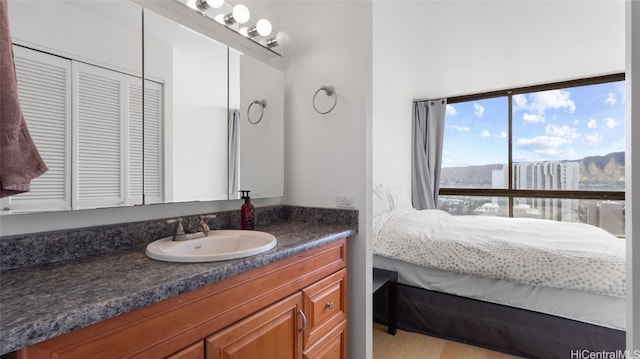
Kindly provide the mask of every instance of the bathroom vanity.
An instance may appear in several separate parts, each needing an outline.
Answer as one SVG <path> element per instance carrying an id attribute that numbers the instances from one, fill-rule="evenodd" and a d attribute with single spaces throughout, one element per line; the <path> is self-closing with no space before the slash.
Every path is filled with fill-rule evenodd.
<path id="1" fill-rule="evenodd" d="M 85 358 L 94 357 L 117 358 L 123 357 L 218 358 L 346 358 L 346 243 L 343 239 L 298 255 L 233 277 L 76 331 L 28 347 L 19 352 L 19 358 Z"/>
<path id="2" fill-rule="evenodd" d="M 355 234 L 355 230 L 343 225 L 285 221 L 260 228 L 278 237 L 278 246 L 270 251 L 251 257 L 210 263 L 174 263 L 157 261 L 147 257 L 138 249 L 75 260 L 3 271 L 3 285 L 1 294 L 3 320 L 1 342 L 4 353 L 18 349 L 13 355 L 18 358 L 164 358 L 346 358 L 347 292 L 346 250 L 348 237 Z"/>

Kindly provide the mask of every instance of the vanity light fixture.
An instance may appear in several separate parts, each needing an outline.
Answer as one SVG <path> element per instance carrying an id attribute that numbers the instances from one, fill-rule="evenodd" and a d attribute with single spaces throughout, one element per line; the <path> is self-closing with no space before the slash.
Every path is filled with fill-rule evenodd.
<path id="1" fill-rule="evenodd" d="M 278 46 L 284 47 L 285 46 L 289 43 L 290 39 L 289 35 L 285 32 L 283 31 L 279 31 L 276 35 L 276 36 L 268 40 L 267 39 L 266 45 L 267 47 L 272 48 Z"/>
<path id="2" fill-rule="evenodd" d="M 262 47 L 268 49 L 272 52 L 282 56 L 283 47 L 289 43 L 290 39 L 289 35 L 282 31 L 272 35 L 274 29 L 270 21 L 266 18 L 262 18 L 256 21 L 252 19 L 248 7 L 242 4 L 238 4 L 233 6 L 224 0 L 173 0 L 186 6 L 204 16 L 247 38 Z M 210 9 L 218 9 L 216 12 Z"/>
<path id="3" fill-rule="evenodd" d="M 211 8 L 219 8 L 224 4 L 224 0 L 196 0 L 195 3 L 195 8 L 203 13 Z"/>

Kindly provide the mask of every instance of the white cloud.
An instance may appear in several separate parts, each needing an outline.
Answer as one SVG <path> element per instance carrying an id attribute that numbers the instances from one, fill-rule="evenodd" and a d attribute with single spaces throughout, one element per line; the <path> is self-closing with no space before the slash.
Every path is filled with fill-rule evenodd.
<path id="1" fill-rule="evenodd" d="M 608 117 L 609 118 L 605 118 L 604 121 L 607 128 L 613 128 L 617 126 L 618 124 L 619 123 L 612 118 Z"/>
<path id="2" fill-rule="evenodd" d="M 484 113 L 485 109 L 483 106 L 477 103 L 474 103 L 474 115 L 477 117 L 482 117 Z"/>
<path id="3" fill-rule="evenodd" d="M 573 125 L 578 125 L 580 122 L 580 120 L 577 120 L 577 119 L 573 121 Z"/>
<path id="4" fill-rule="evenodd" d="M 470 128 L 466 126 L 454 125 L 447 126 L 454 130 L 462 132 L 467 132 L 471 129 Z"/>
<path id="5" fill-rule="evenodd" d="M 541 123 L 546 121 L 545 114 L 547 110 L 564 110 L 565 112 L 572 113 L 575 111 L 576 107 L 574 101 L 570 99 L 571 93 L 566 90 L 551 90 L 530 94 L 527 99 L 527 95 L 513 95 L 514 107 L 514 111 L 525 110 L 528 112 L 523 115 L 524 120 L 529 123 Z"/>
<path id="6" fill-rule="evenodd" d="M 605 101 L 605 103 L 610 105 L 614 105 L 617 101 L 616 97 L 614 93 L 609 92 Z"/>
<path id="7" fill-rule="evenodd" d="M 487 130 L 485 130 L 481 132 L 480 136 L 483 137 L 490 137 L 491 135 L 489 131 Z"/>
<path id="8" fill-rule="evenodd" d="M 505 131 L 501 131 L 500 134 L 499 133 L 496 137 L 500 138 L 502 139 L 507 138 L 507 133 Z"/>
<path id="9" fill-rule="evenodd" d="M 594 145 L 599 143 L 602 142 L 602 138 L 601 135 L 596 132 L 595 132 L 591 134 L 586 134 L 583 136 L 584 140 L 584 142 L 588 145 Z"/>
<path id="10" fill-rule="evenodd" d="M 563 145 L 572 143 L 571 141 L 565 138 L 554 136 L 543 135 L 531 138 L 522 138 L 518 139 L 518 145 L 522 147 L 530 150 L 536 152 L 543 150 L 556 149 Z"/>
<path id="11" fill-rule="evenodd" d="M 541 123 L 545 122 L 545 121 L 544 117 L 542 117 L 536 114 L 525 113 L 524 115 L 523 113 L 523 120 L 528 123 Z"/>
<path id="12" fill-rule="evenodd" d="M 457 111 L 453 105 L 447 104 L 446 107 L 446 114 L 449 115 L 455 116 L 457 113 Z"/>
<path id="13" fill-rule="evenodd" d="M 563 147 L 572 144 L 574 140 L 580 137 L 580 133 L 576 129 L 566 125 L 547 125 L 545 128 L 545 134 L 531 138 L 520 138 L 517 142 L 520 148 L 533 152 L 541 156 L 551 156 L 556 157 L 571 156 L 575 155 L 575 150 L 571 148 Z"/>
<path id="14" fill-rule="evenodd" d="M 512 96 L 514 104 L 513 109 L 514 111 L 518 111 L 524 109 L 528 109 L 528 102 L 526 96 L 521 94 L 520 94 Z"/>
<path id="15" fill-rule="evenodd" d="M 588 123 L 587 124 L 588 128 L 592 128 L 593 129 L 598 128 L 597 121 L 594 119 L 589 119 Z"/>
<path id="16" fill-rule="evenodd" d="M 576 108 L 575 103 L 570 98 L 570 92 L 566 90 L 550 90 L 532 94 L 532 104 L 530 105 L 530 109 L 539 111 L 543 113 L 548 109 L 565 109 L 566 112 L 573 113 Z"/>
<path id="17" fill-rule="evenodd" d="M 545 128 L 545 133 L 550 136 L 561 137 L 567 139 L 571 144 L 571 141 L 581 136 L 577 130 L 567 125 L 561 125 L 563 126 L 555 125 L 547 125 Z"/>

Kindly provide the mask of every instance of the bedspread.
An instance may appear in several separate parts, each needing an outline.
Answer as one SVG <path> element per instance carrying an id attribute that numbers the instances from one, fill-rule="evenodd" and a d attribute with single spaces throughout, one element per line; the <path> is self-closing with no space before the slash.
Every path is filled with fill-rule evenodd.
<path id="1" fill-rule="evenodd" d="M 428 210 L 401 209 L 374 218 L 374 254 L 397 259 L 418 265 L 442 270 L 508 280 L 531 285 L 559 288 L 569 288 L 617 297 L 625 297 L 625 242 L 600 228 L 586 224 L 522 218 L 506 218 L 483 216 L 453 216 L 444 211 Z"/>

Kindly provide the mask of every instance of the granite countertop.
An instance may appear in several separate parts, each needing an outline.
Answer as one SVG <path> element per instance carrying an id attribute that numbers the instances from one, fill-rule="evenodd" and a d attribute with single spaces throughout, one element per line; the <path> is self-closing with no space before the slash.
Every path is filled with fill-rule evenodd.
<path id="1" fill-rule="evenodd" d="M 267 252 L 254 256 L 240 259 L 207 263 L 174 263 L 157 261 L 146 257 L 143 250 L 138 249 L 80 259 L 3 271 L 1 275 L 0 305 L 0 355 L 113 317 L 264 265 L 284 259 L 342 238 L 354 235 L 356 230 L 344 225 L 328 224 L 317 224 L 306 222 L 285 222 L 267 226 L 259 229 L 277 236 L 278 246 Z"/>

